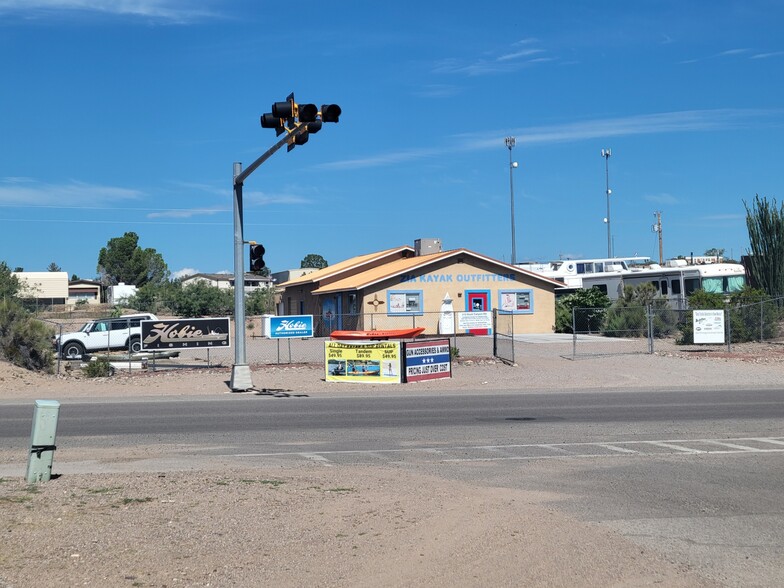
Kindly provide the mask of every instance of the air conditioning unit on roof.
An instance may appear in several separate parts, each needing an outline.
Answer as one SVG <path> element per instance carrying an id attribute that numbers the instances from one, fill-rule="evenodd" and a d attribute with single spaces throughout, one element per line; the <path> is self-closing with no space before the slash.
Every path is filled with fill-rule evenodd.
<path id="1" fill-rule="evenodd" d="M 441 252 L 441 240 L 436 238 L 429 238 L 427 239 L 416 239 L 414 244 L 415 252 L 417 256 L 437 253 Z"/>

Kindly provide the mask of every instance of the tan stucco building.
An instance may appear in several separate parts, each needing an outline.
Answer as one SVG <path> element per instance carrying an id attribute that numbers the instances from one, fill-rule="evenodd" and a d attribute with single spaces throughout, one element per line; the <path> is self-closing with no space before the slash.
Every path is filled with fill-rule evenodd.
<path id="1" fill-rule="evenodd" d="M 438 334 L 441 314 L 450 300 L 454 313 L 497 310 L 513 323 L 515 333 L 553 333 L 555 318 L 555 290 L 561 283 L 466 249 L 458 249 L 417 255 L 417 250 L 408 245 L 353 258 L 291 280 L 279 285 L 280 302 L 278 312 L 282 315 L 313 314 L 320 336 L 334 330 L 394 329 L 421 326 L 426 328 L 425 334 Z M 457 333 L 488 334 L 483 330 L 458 330 Z"/>

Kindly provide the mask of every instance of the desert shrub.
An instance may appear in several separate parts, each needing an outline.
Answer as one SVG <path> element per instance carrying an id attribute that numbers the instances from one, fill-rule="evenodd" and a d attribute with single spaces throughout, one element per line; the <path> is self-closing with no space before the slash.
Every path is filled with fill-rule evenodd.
<path id="1" fill-rule="evenodd" d="M 555 331 L 559 333 L 573 333 L 573 311 L 577 332 L 599 332 L 604 319 L 605 310 L 610 304 L 610 298 L 596 287 L 589 289 L 580 289 L 573 293 L 558 298 L 555 305 L 556 315 Z"/>
<path id="2" fill-rule="evenodd" d="M 52 344 L 53 330 L 42 322 L 36 320 L 14 299 L 0 300 L 0 355 L 16 365 L 30 370 L 51 372 L 54 362 L 54 352 Z"/>
<path id="3" fill-rule="evenodd" d="M 677 330 L 677 313 L 670 308 L 666 299 L 659 295 L 653 284 L 646 283 L 633 286 L 628 285 L 624 287 L 622 297 L 615 301 L 607 311 L 601 334 L 610 337 L 649 337 L 648 312 L 652 314 L 651 323 L 653 331 L 653 336 L 659 337 L 669 335 Z"/>
<path id="4" fill-rule="evenodd" d="M 101 377 L 108 377 L 114 374 L 114 369 L 106 357 L 99 357 L 94 360 L 87 363 L 82 369 L 82 371 L 86 377 L 92 378 Z"/>
<path id="5" fill-rule="evenodd" d="M 733 294 L 729 300 L 730 311 L 731 343 L 759 340 L 768 340 L 778 336 L 781 312 L 778 306 L 765 291 L 751 288 L 745 288 L 740 292 Z"/>

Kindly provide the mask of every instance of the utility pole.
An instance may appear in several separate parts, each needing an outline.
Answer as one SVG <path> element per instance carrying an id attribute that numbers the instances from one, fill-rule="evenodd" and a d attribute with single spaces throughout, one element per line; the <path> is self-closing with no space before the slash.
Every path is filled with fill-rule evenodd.
<path id="1" fill-rule="evenodd" d="M 602 149 L 601 154 L 605 161 L 606 183 L 606 198 L 607 214 L 605 220 L 607 227 L 607 246 L 608 252 L 607 254 L 609 258 L 613 258 L 612 238 L 611 233 L 610 200 L 611 190 L 609 187 L 609 158 L 612 156 L 611 149 Z"/>
<path id="2" fill-rule="evenodd" d="M 515 217 L 514 187 L 513 182 L 513 170 L 518 166 L 517 162 L 512 162 L 512 150 L 516 143 L 515 137 L 505 137 L 505 143 L 509 151 L 509 167 L 510 189 L 511 213 L 511 265 L 516 265 L 516 240 Z"/>
<path id="3" fill-rule="evenodd" d="M 663 263 L 663 244 L 662 231 L 661 212 L 657 210 L 654 214 L 657 220 L 656 224 L 653 225 L 652 230 L 658 234 L 659 263 L 661 266 Z"/>

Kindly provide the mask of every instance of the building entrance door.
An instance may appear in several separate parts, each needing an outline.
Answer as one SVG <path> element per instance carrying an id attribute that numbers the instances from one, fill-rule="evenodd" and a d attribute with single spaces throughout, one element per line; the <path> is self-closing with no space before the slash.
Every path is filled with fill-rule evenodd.
<path id="1" fill-rule="evenodd" d="M 466 306 L 466 310 L 470 312 L 481 311 L 490 311 L 490 295 L 489 291 L 465 291 Z M 475 335 L 486 335 L 490 334 L 490 329 L 469 329 L 468 332 Z"/>

